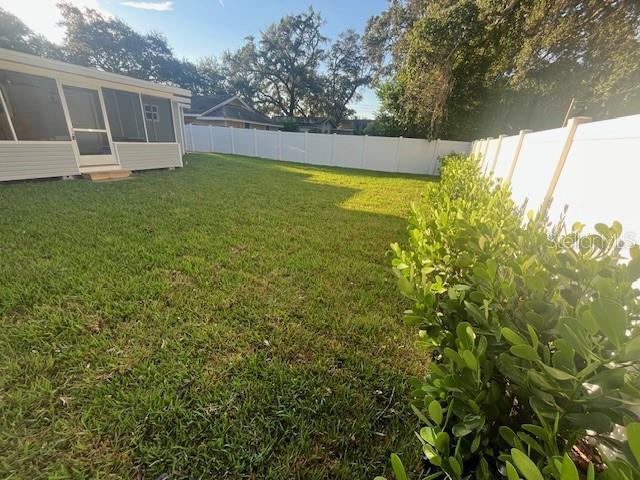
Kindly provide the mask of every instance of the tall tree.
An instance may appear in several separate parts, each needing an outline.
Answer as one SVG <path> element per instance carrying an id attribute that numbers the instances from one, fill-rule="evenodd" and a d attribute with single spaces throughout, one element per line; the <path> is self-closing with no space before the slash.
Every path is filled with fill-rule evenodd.
<path id="1" fill-rule="evenodd" d="M 186 60 L 177 59 L 164 36 L 156 32 L 142 34 L 135 31 L 120 19 L 107 17 L 92 9 L 82 10 L 68 3 L 59 3 L 59 7 L 63 18 L 62 23 L 66 30 L 63 48 L 66 59 L 73 63 L 90 66 L 107 71 L 124 74 L 137 78 L 176 85 L 189 89 L 195 94 L 203 95 L 220 93 L 225 89 L 220 65 L 212 58 L 205 58 L 194 64 Z"/>
<path id="2" fill-rule="evenodd" d="M 392 118 L 405 134 L 470 138 L 477 136 L 514 132 L 521 128 L 547 128 L 559 126 L 571 98 L 576 97 L 579 107 L 574 113 L 586 113 L 598 119 L 640 111 L 640 3 L 622 0 L 509 0 L 491 2 L 473 0 L 394 0 L 387 11 L 368 22 L 365 38 L 369 55 L 376 68 L 380 88 L 385 118 Z"/>
<path id="3" fill-rule="evenodd" d="M 0 8 L 0 48 L 4 48 L 45 57 L 57 59 L 62 59 L 64 55 L 58 46 L 47 40 L 42 36 L 35 33 L 28 27 L 17 17 L 4 9 Z"/>
<path id="4" fill-rule="evenodd" d="M 229 82 L 246 95 L 264 112 L 287 116 L 306 115 L 311 114 L 316 102 L 312 98 L 317 91 L 319 78 L 317 74 L 318 68 L 324 56 L 323 46 L 327 40 L 320 31 L 324 21 L 320 14 L 310 8 L 307 12 L 296 15 L 287 15 L 278 22 L 270 26 L 263 32 L 258 42 L 252 37 L 247 38 L 244 46 L 234 53 L 229 53 L 223 58 L 230 77 Z"/>
<path id="5" fill-rule="evenodd" d="M 349 104 L 362 98 L 359 90 L 364 86 L 370 83 L 371 79 L 369 62 L 365 53 L 360 35 L 351 29 L 341 34 L 331 46 L 326 55 L 326 72 L 323 76 L 323 81 L 321 97 L 324 111 L 336 124 L 354 113 Z"/>
<path id="6" fill-rule="evenodd" d="M 118 18 L 105 17 L 98 11 L 91 9 L 82 10 L 69 3 L 60 3 L 59 6 L 62 16 L 61 24 L 65 27 L 64 47 L 68 60 L 74 63 L 90 66 L 110 72 L 126 74 L 133 77 L 163 82 L 168 72 L 172 71 L 170 63 L 174 60 L 173 54 L 164 37 L 157 33 L 139 34 Z"/>

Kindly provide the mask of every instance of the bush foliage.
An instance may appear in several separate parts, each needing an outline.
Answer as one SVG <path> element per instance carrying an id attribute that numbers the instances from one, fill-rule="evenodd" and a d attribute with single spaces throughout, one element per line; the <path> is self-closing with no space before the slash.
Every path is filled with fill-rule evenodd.
<path id="1" fill-rule="evenodd" d="M 523 209 L 514 204 L 507 189 L 482 176 L 474 159 L 457 156 L 444 159 L 441 181 L 426 192 L 423 205 L 412 207 L 407 249 L 392 244 L 393 264 L 402 293 L 413 301 L 412 309 L 405 312 L 405 322 L 420 329 L 418 342 L 433 353 L 427 378 L 414 381 L 412 408 L 423 425 L 418 434 L 425 457 L 425 478 L 476 479 L 640 479 L 640 426 L 636 407 L 640 404 L 637 369 L 640 365 L 639 291 L 632 286 L 640 276 L 640 248 L 631 247 L 631 260 L 622 262 L 618 241 L 622 225 L 596 225 L 596 234 L 583 234 L 584 226 L 576 223 L 568 234 L 561 223 L 552 228 L 542 219 L 523 215 Z M 400 459 L 394 455 L 391 462 L 397 478 L 406 478 Z M 627 442 L 611 432 L 626 425 Z"/>

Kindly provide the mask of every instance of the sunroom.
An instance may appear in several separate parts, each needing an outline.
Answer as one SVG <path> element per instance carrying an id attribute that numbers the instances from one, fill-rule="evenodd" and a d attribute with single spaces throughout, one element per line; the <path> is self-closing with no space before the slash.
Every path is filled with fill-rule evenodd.
<path id="1" fill-rule="evenodd" d="M 68 177 L 99 172 L 110 172 L 181 167 L 183 150 L 183 110 L 190 105 L 191 91 L 8 50 L 0 49 L 0 181 L 53 177 Z"/>

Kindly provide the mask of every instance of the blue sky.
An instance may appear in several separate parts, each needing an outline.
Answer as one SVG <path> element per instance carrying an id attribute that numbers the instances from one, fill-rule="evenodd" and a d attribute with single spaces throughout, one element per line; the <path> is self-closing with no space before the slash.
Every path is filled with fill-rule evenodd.
<path id="1" fill-rule="evenodd" d="M 326 23 L 323 32 L 328 38 L 334 38 L 341 32 L 350 28 L 362 33 L 367 19 L 372 15 L 379 13 L 387 7 L 387 0 L 201 0 L 71 0 L 75 5 L 96 8 L 107 14 L 119 17 L 138 31 L 156 30 L 164 34 L 178 57 L 184 57 L 194 60 L 207 55 L 219 56 L 226 50 L 240 47 L 247 35 L 259 36 L 260 31 L 286 14 L 303 12 L 311 5 L 325 17 Z M 56 23 L 58 17 L 54 6 L 57 0 L 0 0 L 0 5 L 20 17 L 27 25 L 51 39 L 59 42 L 63 33 Z M 374 91 L 366 90 L 362 101 L 354 106 L 359 116 L 372 117 L 378 104 Z"/>

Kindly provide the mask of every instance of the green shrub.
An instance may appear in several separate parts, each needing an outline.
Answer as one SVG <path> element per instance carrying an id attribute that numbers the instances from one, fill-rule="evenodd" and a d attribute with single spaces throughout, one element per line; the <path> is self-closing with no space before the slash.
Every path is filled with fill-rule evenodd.
<path id="1" fill-rule="evenodd" d="M 507 189 L 482 176 L 475 160 L 454 155 L 443 162 L 442 181 L 429 187 L 422 204 L 411 211 L 407 249 L 392 244 L 393 264 L 402 293 L 413 301 L 413 308 L 405 312 L 405 322 L 419 328 L 418 343 L 433 352 L 428 376 L 413 383 L 413 408 L 422 425 L 418 435 L 426 460 L 426 478 L 524 479 L 528 480 L 593 478 L 640 479 L 639 459 L 640 449 L 640 427 L 635 409 L 639 404 L 638 371 L 640 364 L 640 294 L 632 285 L 640 276 L 640 248 L 632 247 L 630 262 L 621 262 L 617 241 L 623 228 L 618 224 L 596 226 L 597 234 L 583 235 L 583 225 L 575 225 L 567 235 L 561 223 L 553 228 L 538 217 L 524 219 L 523 210 L 514 204 Z M 628 442 L 611 437 L 616 425 L 627 426 Z M 392 464 L 397 477 L 403 475 L 399 457 Z"/>

